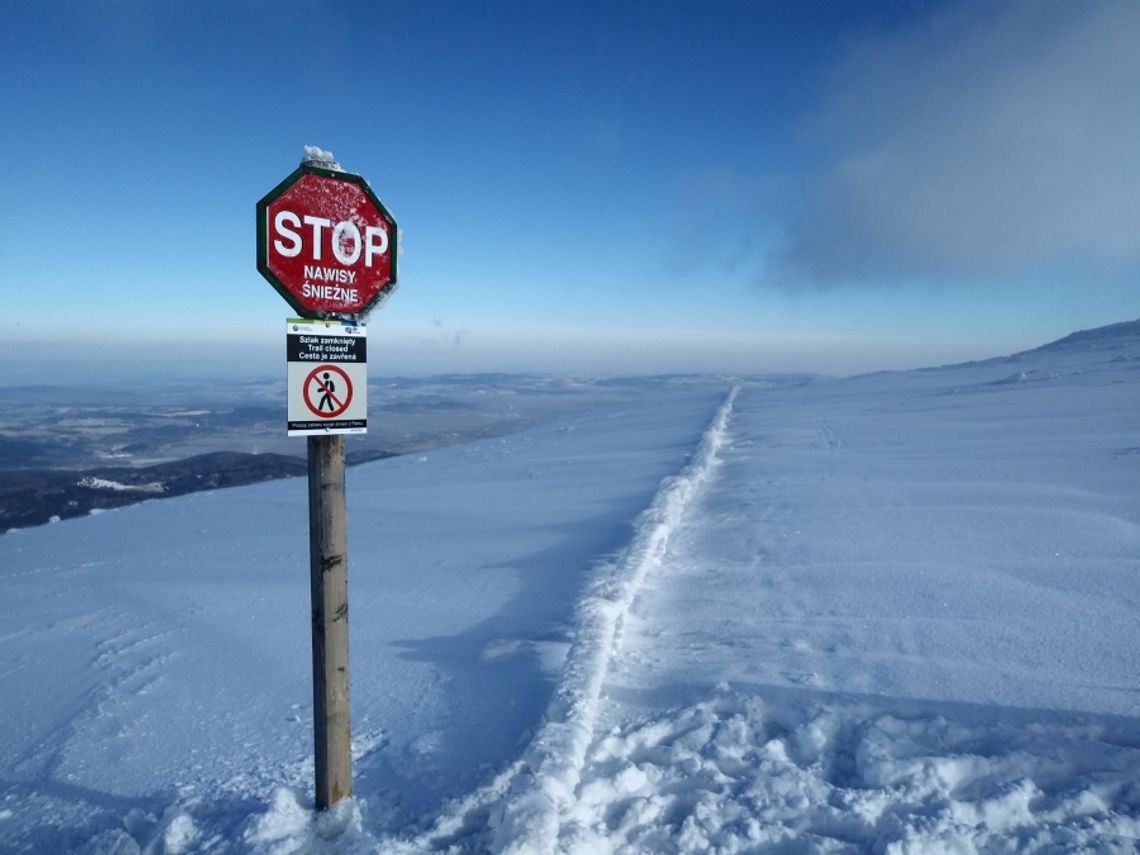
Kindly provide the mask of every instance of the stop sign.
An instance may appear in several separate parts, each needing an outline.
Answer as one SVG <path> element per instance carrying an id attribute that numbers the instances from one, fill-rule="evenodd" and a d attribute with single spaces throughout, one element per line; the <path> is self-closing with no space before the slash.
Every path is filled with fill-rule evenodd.
<path id="1" fill-rule="evenodd" d="M 397 225 L 395 221 L 361 176 L 306 164 L 302 165 L 257 203 L 257 266 L 259 271 L 301 316 L 310 318 L 329 317 L 358 317 L 373 308 L 396 288 Z"/>

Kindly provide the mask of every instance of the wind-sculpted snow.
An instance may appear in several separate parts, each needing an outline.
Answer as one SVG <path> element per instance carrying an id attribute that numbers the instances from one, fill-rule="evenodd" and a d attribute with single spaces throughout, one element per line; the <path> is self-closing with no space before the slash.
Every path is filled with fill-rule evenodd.
<path id="1" fill-rule="evenodd" d="M 1130 323 L 988 362 L 838 380 L 744 381 L 726 405 L 727 382 L 637 381 L 607 390 L 607 410 L 559 414 L 544 426 L 506 437 L 370 464 L 349 472 L 355 797 L 323 817 L 312 812 L 304 484 L 284 482 L 160 501 L 0 537 L 0 851 L 343 853 L 719 853 L 1134 852 L 1140 835 L 1140 441 L 1140 341 Z"/>

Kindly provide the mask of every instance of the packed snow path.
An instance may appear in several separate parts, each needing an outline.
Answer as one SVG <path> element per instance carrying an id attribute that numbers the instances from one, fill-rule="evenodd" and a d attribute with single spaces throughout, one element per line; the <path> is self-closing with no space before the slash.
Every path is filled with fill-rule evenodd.
<path id="1" fill-rule="evenodd" d="M 576 635 L 545 721 L 523 762 L 521 773 L 496 823 L 494 850 L 522 855 L 537 851 L 555 851 L 560 817 L 570 809 L 587 748 L 594 733 L 601 688 L 611 657 L 621 644 L 620 634 L 632 603 L 648 574 L 660 567 L 672 533 L 681 522 L 691 502 L 709 476 L 722 443 L 737 390 L 733 389 L 715 416 L 688 468 L 676 478 L 666 479 L 650 507 L 636 519 L 633 541 L 615 561 L 595 568 L 596 579 L 579 608 Z"/>

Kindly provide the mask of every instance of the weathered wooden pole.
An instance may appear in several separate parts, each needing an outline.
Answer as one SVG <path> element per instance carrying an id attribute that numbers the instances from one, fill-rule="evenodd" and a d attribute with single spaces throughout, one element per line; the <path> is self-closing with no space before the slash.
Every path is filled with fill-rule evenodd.
<path id="1" fill-rule="evenodd" d="M 344 439 L 342 435 L 308 436 L 309 519 L 312 622 L 315 782 L 317 810 L 324 810 L 352 792 L 348 639 L 347 560 Z"/>

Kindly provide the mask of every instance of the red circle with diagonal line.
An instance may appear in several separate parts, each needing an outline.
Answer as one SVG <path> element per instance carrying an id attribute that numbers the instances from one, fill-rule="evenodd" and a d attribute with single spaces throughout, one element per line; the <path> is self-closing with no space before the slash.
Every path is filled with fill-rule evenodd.
<path id="1" fill-rule="evenodd" d="M 329 419 L 337 417 L 345 412 L 352 400 L 353 390 L 351 379 L 344 370 L 333 364 L 326 364 L 315 367 L 306 377 L 303 390 L 303 400 L 310 411 L 318 417 Z M 343 387 L 339 388 L 330 374 L 336 374 L 343 382 Z M 318 395 L 317 404 L 313 402 L 313 394 Z M 323 377 L 317 376 L 323 372 Z"/>

